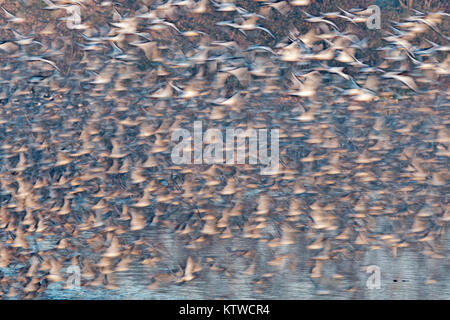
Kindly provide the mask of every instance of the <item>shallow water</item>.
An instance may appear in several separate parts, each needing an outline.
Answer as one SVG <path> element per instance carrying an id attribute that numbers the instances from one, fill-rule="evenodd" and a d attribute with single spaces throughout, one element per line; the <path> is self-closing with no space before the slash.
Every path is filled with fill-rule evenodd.
<path id="1" fill-rule="evenodd" d="M 352 261 L 330 262 L 324 264 L 324 278 L 314 280 L 310 278 L 310 257 L 302 241 L 298 241 L 281 252 L 285 254 L 293 254 L 294 258 L 277 267 L 268 266 L 267 263 L 274 254 L 255 242 L 250 246 L 257 249 L 259 257 L 256 269 L 259 276 L 249 276 L 241 273 L 249 266 L 245 258 L 234 259 L 227 269 L 231 274 L 227 277 L 221 273 L 210 271 L 203 272 L 193 281 L 180 284 L 161 285 L 157 290 L 148 289 L 150 276 L 156 272 L 154 268 L 134 264 L 129 271 L 116 273 L 116 283 L 121 289 L 107 290 L 83 285 L 79 288 L 66 289 L 63 282 L 50 284 L 41 298 L 46 299 L 370 299 L 450 299 L 450 266 L 447 259 L 432 259 L 418 252 L 416 248 L 400 248 L 395 259 L 391 250 L 383 249 L 362 252 L 360 259 Z M 241 250 L 249 247 L 248 239 L 233 239 L 216 242 L 204 253 L 206 256 L 227 258 L 227 248 L 237 248 Z M 363 268 L 370 265 L 378 265 L 381 272 L 381 289 L 368 289 L 366 282 L 370 275 Z M 169 250 L 168 254 L 174 258 L 173 263 L 182 263 L 191 252 L 178 250 L 172 237 L 168 235 L 165 240 Z M 255 285 L 255 281 L 265 273 L 274 273 L 262 286 Z M 331 279 L 336 270 L 345 275 L 345 280 Z M 431 275 L 436 282 L 431 284 L 424 284 Z M 450 240 L 447 234 L 447 251 L 450 244 Z M 151 237 L 151 231 L 146 235 Z"/>

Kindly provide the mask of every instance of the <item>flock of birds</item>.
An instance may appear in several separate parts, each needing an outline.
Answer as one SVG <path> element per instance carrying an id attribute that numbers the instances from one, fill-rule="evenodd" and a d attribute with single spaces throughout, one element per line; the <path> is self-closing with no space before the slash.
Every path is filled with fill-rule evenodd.
<path id="1" fill-rule="evenodd" d="M 215 271 L 233 278 L 232 259 L 202 253 L 223 243 L 230 257 L 244 257 L 247 268 L 238 271 L 252 278 L 256 291 L 281 268 L 305 262 L 317 287 L 326 276 L 337 283 L 349 277 L 348 270 L 327 272 L 329 266 L 343 260 L 356 261 L 367 251 L 389 248 L 394 256 L 410 246 L 430 258 L 449 263 L 445 237 L 450 219 L 448 201 L 450 145 L 448 87 L 450 64 L 447 30 L 449 14 L 442 12 L 427 13 L 417 12 L 380 30 L 367 30 L 372 35 L 381 35 L 383 46 L 374 47 L 372 39 L 357 37 L 372 13 L 364 8 L 343 9 L 314 15 L 307 12 L 310 0 L 244 2 L 203 0 L 136 1 L 137 11 L 117 2 L 85 0 L 45 0 L 39 11 L 51 21 L 43 29 L 29 24 L 27 16 L 4 3 L 0 11 L 0 193 L 0 297 L 36 298 L 42 296 L 50 283 L 66 281 L 65 268 L 72 265 L 81 266 L 81 285 L 117 289 L 116 275 L 138 265 L 146 266 L 149 289 L 193 281 Z M 280 169 L 277 175 L 261 176 L 257 165 L 173 165 L 170 156 L 173 145 L 171 134 L 177 128 L 191 129 L 195 120 L 203 120 L 203 128 L 280 128 Z M 181 246 L 182 257 L 175 257 L 160 239 L 148 236 L 148 229 L 175 237 Z M 272 257 L 265 267 L 259 267 L 261 244 Z M 244 250 L 227 244 L 239 238 L 250 246 Z M 308 262 L 295 254 L 300 246 L 308 252 Z M 292 11 L 299 12 L 298 22 L 284 20 Z M 366 58 L 375 52 L 378 59 L 374 62 Z M 428 275 L 426 283 L 434 283 L 433 275 Z M 431 34 L 441 42 L 429 40 Z"/>

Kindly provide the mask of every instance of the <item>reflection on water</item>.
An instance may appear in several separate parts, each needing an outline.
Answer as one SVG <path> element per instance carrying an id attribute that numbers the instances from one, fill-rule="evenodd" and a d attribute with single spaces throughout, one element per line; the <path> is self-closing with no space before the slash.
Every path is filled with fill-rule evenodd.
<path id="1" fill-rule="evenodd" d="M 446 299 L 450 296 L 449 265 L 444 263 L 445 259 L 435 260 L 428 258 L 413 248 L 400 249 L 395 259 L 390 250 L 382 249 L 362 252 L 356 261 L 325 261 L 323 267 L 323 277 L 319 279 L 311 279 L 311 256 L 306 249 L 304 242 L 298 241 L 281 253 L 291 255 L 285 262 L 276 267 L 272 267 L 267 264 L 275 256 L 263 245 L 259 245 L 257 241 L 236 238 L 217 242 L 211 242 L 210 246 L 200 253 L 205 257 L 211 257 L 227 266 L 227 276 L 221 271 L 204 271 L 193 281 L 181 284 L 161 284 L 158 289 L 149 289 L 151 275 L 167 270 L 134 264 L 129 271 L 116 273 L 116 284 L 121 288 L 114 290 L 97 289 L 87 285 L 72 289 L 64 288 L 64 283 L 50 284 L 42 298 L 73 299 Z M 182 244 L 173 239 L 171 235 L 158 234 L 154 231 L 145 232 L 145 236 L 156 242 L 163 240 L 167 253 L 174 260 L 167 260 L 167 268 L 177 268 L 177 263 L 183 264 L 189 254 L 195 257 L 195 251 L 178 249 Z M 369 276 L 364 267 L 370 265 L 378 265 L 381 270 L 381 289 L 367 289 L 366 282 Z M 249 259 L 232 255 L 233 250 L 258 250 L 258 258 L 255 264 L 255 275 L 244 275 L 249 265 Z M 345 275 L 344 279 L 332 279 L 335 273 Z M 434 283 L 426 284 L 431 273 Z M 447 235 L 447 251 L 450 243 Z"/>

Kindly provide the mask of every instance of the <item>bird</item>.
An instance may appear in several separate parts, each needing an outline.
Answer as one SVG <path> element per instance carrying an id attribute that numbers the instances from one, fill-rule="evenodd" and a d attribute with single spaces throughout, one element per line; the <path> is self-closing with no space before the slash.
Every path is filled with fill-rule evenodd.
<path id="1" fill-rule="evenodd" d="M 56 64 L 56 63 L 48 59 L 44 59 L 43 57 L 37 56 L 24 56 L 20 58 L 20 60 L 27 61 L 38 61 L 46 63 L 51 65 L 56 71 L 60 72 L 60 70 Z"/>
<path id="2" fill-rule="evenodd" d="M 26 20 L 25 18 L 21 17 L 19 17 L 15 16 L 6 10 L 5 8 L 1 7 L 7 19 L 7 21 L 16 24 L 21 24 L 25 22 Z"/>
<path id="3" fill-rule="evenodd" d="M 324 23 L 330 25 L 336 30 L 338 30 L 338 28 L 336 24 L 319 16 L 314 16 L 310 14 L 303 10 L 301 11 L 307 16 L 307 20 L 306 18 L 305 21 L 313 23 Z"/>
<path id="4" fill-rule="evenodd" d="M 417 92 L 418 91 L 418 87 L 414 81 L 414 79 L 408 76 L 393 72 L 388 72 L 383 75 L 383 77 L 387 78 L 391 78 L 399 81 L 406 85 L 409 88 Z"/>

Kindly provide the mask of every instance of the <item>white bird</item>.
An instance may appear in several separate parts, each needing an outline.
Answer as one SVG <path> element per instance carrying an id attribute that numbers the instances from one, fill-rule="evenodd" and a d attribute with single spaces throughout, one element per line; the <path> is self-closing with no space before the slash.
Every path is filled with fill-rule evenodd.
<path id="1" fill-rule="evenodd" d="M 316 69 L 319 70 L 326 71 L 328 72 L 337 74 L 344 78 L 344 79 L 349 80 L 351 79 L 351 76 L 343 72 L 344 67 L 333 67 L 322 65 L 323 67 Z"/>
<path id="2" fill-rule="evenodd" d="M 25 57 L 20 60 L 31 61 L 39 61 L 47 63 L 51 65 L 59 72 L 60 72 L 60 70 L 54 62 L 50 60 L 42 58 L 43 57 L 35 56 L 28 56 L 30 57 Z"/>
<path id="3" fill-rule="evenodd" d="M 7 10 L 2 7 L 3 10 L 8 20 L 7 20 L 8 22 L 17 23 L 22 23 L 26 21 L 26 19 L 22 17 L 17 17 L 8 12 Z"/>
<path id="4" fill-rule="evenodd" d="M 171 83 L 166 83 L 168 84 L 164 87 L 158 90 L 151 95 L 152 98 L 168 98 L 173 96 L 173 89 L 172 91 L 173 85 L 172 87 Z"/>
<path id="5" fill-rule="evenodd" d="M 324 23 L 328 24 L 332 26 L 337 30 L 339 30 L 338 29 L 337 25 L 330 21 L 323 18 L 324 17 L 317 16 L 313 16 L 306 12 L 302 10 L 308 18 L 305 20 L 312 23 Z"/>
<path id="6" fill-rule="evenodd" d="M 282 14 L 282 15 L 286 15 L 289 12 L 290 8 L 289 4 L 285 1 L 279 1 L 281 2 L 277 2 L 269 3 L 265 4 L 267 9 L 270 10 L 270 8 L 272 8 L 276 10 Z"/>
<path id="7" fill-rule="evenodd" d="M 219 98 L 212 101 L 213 104 L 229 106 L 239 106 L 242 102 L 241 97 L 239 92 L 229 98 Z"/>
<path id="8" fill-rule="evenodd" d="M 412 77 L 407 76 L 403 75 L 400 75 L 394 72 L 389 72 L 385 74 L 382 77 L 395 79 L 401 82 L 407 86 L 411 89 L 417 92 L 418 90 L 418 88 Z"/>
<path id="9" fill-rule="evenodd" d="M 159 19 L 159 18 L 157 19 L 153 19 L 151 22 L 152 25 L 155 26 L 160 26 L 162 25 L 167 26 L 172 28 L 179 33 L 181 33 L 180 31 L 174 24 L 163 19 Z M 149 27 L 152 28 L 154 29 L 154 27 Z"/>
<path id="10" fill-rule="evenodd" d="M 293 0 L 289 2 L 291 6 L 306 6 L 310 4 L 310 0 Z"/>
<path id="11" fill-rule="evenodd" d="M 292 76 L 294 85 L 294 90 L 290 91 L 289 95 L 304 97 L 311 97 L 315 96 L 317 88 L 320 82 L 320 75 L 318 71 L 313 71 L 305 75 L 302 76 L 306 78 L 303 83 L 291 72 Z"/>
<path id="12" fill-rule="evenodd" d="M 228 2 L 218 3 L 211 0 L 211 1 L 216 8 L 217 8 L 216 11 L 225 12 L 229 12 L 236 11 L 241 14 L 245 13 L 248 11 L 240 7 L 236 6 L 234 3 L 230 2 Z"/>
<path id="13" fill-rule="evenodd" d="M 240 23 L 236 23 L 231 21 L 224 21 L 216 23 L 216 25 L 223 26 L 228 26 L 237 29 L 243 33 L 245 35 L 246 35 L 245 31 L 249 31 L 258 29 L 263 31 L 267 33 L 273 38 L 275 39 L 275 37 L 271 31 L 257 24 L 256 25 L 256 21 L 259 16 L 260 15 L 252 15 L 249 19 L 245 20 Z"/>

